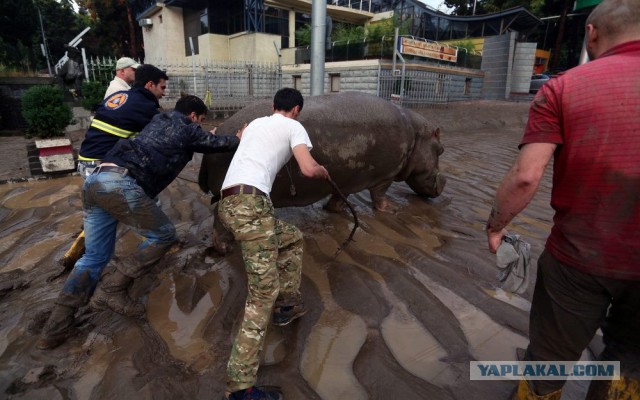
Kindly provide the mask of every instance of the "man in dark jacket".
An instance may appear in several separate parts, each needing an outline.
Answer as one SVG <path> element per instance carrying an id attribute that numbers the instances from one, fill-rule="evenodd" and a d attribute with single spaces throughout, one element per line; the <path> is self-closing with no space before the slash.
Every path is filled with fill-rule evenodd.
<path id="1" fill-rule="evenodd" d="M 120 138 L 131 138 L 138 134 L 151 120 L 159 111 L 160 106 L 158 100 L 165 95 L 168 77 L 165 72 L 150 64 L 138 67 L 133 88 L 127 91 L 121 91 L 111 95 L 100 104 L 89 128 L 86 133 L 79 152 L 78 171 L 84 180 L 99 164 L 108 151 L 115 145 Z M 84 230 L 76 239 L 70 248 L 59 261 L 60 264 L 71 269 L 84 251 Z"/>
<path id="2" fill-rule="evenodd" d="M 236 136 L 219 136 L 203 130 L 200 126 L 208 109 L 201 100 L 194 96 L 186 96 L 178 101 L 173 112 L 156 115 L 151 122 L 138 136 L 130 140 L 121 140 L 103 157 L 102 162 L 86 180 L 83 189 L 84 222 L 86 239 L 86 252 L 76 264 L 66 281 L 51 315 L 44 328 L 37 347 L 41 349 L 51 349 L 63 343 L 73 332 L 74 314 L 79 307 L 85 305 L 93 294 L 91 306 L 96 309 L 110 308 L 115 312 L 129 316 L 142 316 L 145 311 L 142 304 L 136 304 L 128 297 L 127 290 L 133 280 L 147 272 L 166 252 L 176 240 L 175 226 L 152 199 L 174 180 L 196 152 L 208 153 L 232 151 L 238 147 L 241 132 Z M 145 239 L 139 246 L 136 254 L 118 264 L 100 280 L 101 273 L 113 255 L 116 241 L 116 229 L 119 221 L 132 227 Z"/>
<path id="3" fill-rule="evenodd" d="M 99 106 L 79 150 L 79 171 L 84 178 L 89 175 L 113 146 L 117 143 L 120 138 L 131 138 L 138 134 L 151 120 L 159 112 L 160 106 L 158 100 L 165 95 L 168 77 L 165 72 L 150 64 L 146 64 L 138 68 L 136 72 L 136 78 L 133 88 L 127 91 L 119 91 L 105 99 Z"/>

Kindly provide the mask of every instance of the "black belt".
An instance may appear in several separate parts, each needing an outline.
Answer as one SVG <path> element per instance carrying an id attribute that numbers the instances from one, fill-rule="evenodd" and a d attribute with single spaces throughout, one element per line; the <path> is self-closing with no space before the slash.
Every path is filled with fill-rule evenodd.
<path id="1" fill-rule="evenodd" d="M 262 196 L 268 196 L 263 192 L 255 187 L 248 185 L 242 184 L 223 189 L 221 192 L 221 199 L 232 195 L 241 194 L 248 194 Z"/>
<path id="2" fill-rule="evenodd" d="M 124 176 L 128 173 L 128 169 L 123 167 L 117 166 L 107 166 L 99 165 L 94 171 L 94 173 L 107 172 L 113 172 L 118 173 Z"/>

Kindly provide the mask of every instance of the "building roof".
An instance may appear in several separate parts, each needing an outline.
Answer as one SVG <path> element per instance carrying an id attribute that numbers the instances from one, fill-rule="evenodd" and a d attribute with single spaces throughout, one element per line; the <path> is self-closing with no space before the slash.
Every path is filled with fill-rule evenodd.
<path id="1" fill-rule="evenodd" d="M 467 23 L 470 27 L 469 32 L 475 31 L 474 27 L 482 27 L 482 32 L 481 36 L 496 34 L 502 34 L 508 31 L 515 31 L 524 33 L 528 33 L 544 22 L 522 6 L 519 6 L 494 13 L 470 16 L 461 16 L 447 15 L 437 11 L 426 9 L 425 12 L 434 17 L 445 19 L 450 22 L 456 22 Z"/>
<path id="2" fill-rule="evenodd" d="M 456 23 L 463 23 L 468 25 L 467 33 L 472 37 L 479 36 L 502 34 L 509 31 L 516 31 L 527 34 L 543 22 L 524 7 L 520 6 L 494 13 L 474 16 L 458 16 L 445 14 L 424 5 L 424 7 L 420 7 L 420 13 L 430 18 L 445 21 L 446 25 Z M 158 1 L 168 6 L 195 9 L 201 9 L 206 7 L 209 2 L 208 0 L 134 0 L 133 4 L 137 19 L 144 18 L 158 9 Z M 347 22 L 353 24 L 363 24 L 371 20 L 375 14 L 367 11 L 327 4 L 327 15 L 336 21 Z M 264 5 L 282 8 L 293 9 L 298 12 L 311 13 L 312 7 L 312 0 L 264 0 Z M 598 0 L 582 0 L 586 1 L 600 1 Z"/>

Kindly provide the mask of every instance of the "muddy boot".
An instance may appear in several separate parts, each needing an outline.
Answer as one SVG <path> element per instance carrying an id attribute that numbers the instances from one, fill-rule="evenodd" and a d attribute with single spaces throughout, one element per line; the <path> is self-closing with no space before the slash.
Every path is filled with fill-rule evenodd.
<path id="1" fill-rule="evenodd" d="M 84 229 L 78 236 L 73 243 L 67 252 L 59 259 L 58 263 L 66 269 L 72 269 L 77 261 L 81 258 L 85 251 L 85 240 Z"/>
<path id="2" fill-rule="evenodd" d="M 305 304 L 301 301 L 295 305 L 285 306 L 280 306 L 275 308 L 273 313 L 272 320 L 272 324 L 278 326 L 285 326 L 306 314 L 308 310 L 305 306 Z"/>
<path id="3" fill-rule="evenodd" d="M 592 381 L 590 385 L 586 400 L 635 400 L 640 399 L 640 382 L 637 380 L 632 378 L 621 376 L 619 380 L 606 381 L 596 380 Z"/>
<path id="4" fill-rule="evenodd" d="M 139 318 L 143 317 L 145 313 L 145 309 L 142 304 L 134 302 L 128 295 L 128 289 L 132 284 L 134 279 L 122 273 L 115 268 L 103 276 L 96 289 L 90 301 L 90 307 L 96 310 L 100 310 L 111 309 L 112 311 L 122 315 Z"/>
<path id="5" fill-rule="evenodd" d="M 282 400 L 283 396 L 278 389 L 270 387 L 260 387 L 252 386 L 252 387 L 238 391 L 230 393 L 225 393 L 225 399 L 232 400 Z"/>
<path id="6" fill-rule="evenodd" d="M 62 292 L 58 298 L 52 312 L 43 329 L 40 338 L 36 344 L 37 348 L 43 350 L 53 349 L 57 347 L 76 334 L 76 330 L 74 324 L 74 315 L 78 308 L 86 303 L 84 296 L 75 295 Z"/>
<path id="7" fill-rule="evenodd" d="M 521 380 L 518 385 L 517 389 L 512 398 L 512 400 L 560 400 L 562 393 L 562 389 L 555 391 L 545 395 L 537 395 L 530 386 L 526 380 Z"/>

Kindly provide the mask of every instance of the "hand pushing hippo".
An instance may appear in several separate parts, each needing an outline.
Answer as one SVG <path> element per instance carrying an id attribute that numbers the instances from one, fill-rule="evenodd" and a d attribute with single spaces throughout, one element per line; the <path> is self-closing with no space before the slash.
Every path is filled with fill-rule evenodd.
<path id="1" fill-rule="evenodd" d="M 318 163 L 326 167 L 337 186 L 346 195 L 368 189 L 375 209 L 388 212 L 393 207 L 387 200 L 385 192 L 394 181 L 404 181 L 418 194 L 428 197 L 437 197 L 443 189 L 446 179 L 439 173 L 438 159 L 443 150 L 439 137 L 439 129 L 433 126 L 422 116 L 410 110 L 402 108 L 375 96 L 357 92 L 347 92 L 330 95 L 307 97 L 302 111 L 298 119 L 307 130 L 313 145 L 312 154 Z M 332 188 L 328 183 L 320 180 L 305 179 L 298 169 L 297 164 L 293 159 L 278 174 L 270 194 L 275 207 L 305 206 L 332 195 L 325 207 L 330 210 L 340 210 L 344 204 L 340 197 L 332 193 Z M 232 155 L 222 153 L 205 155 L 200 169 L 199 184 L 202 190 L 218 196 Z M 273 111 L 271 101 L 264 101 L 249 106 L 236 113 L 217 129 L 217 135 L 233 135 L 245 124 L 256 118 L 271 115 Z"/>

